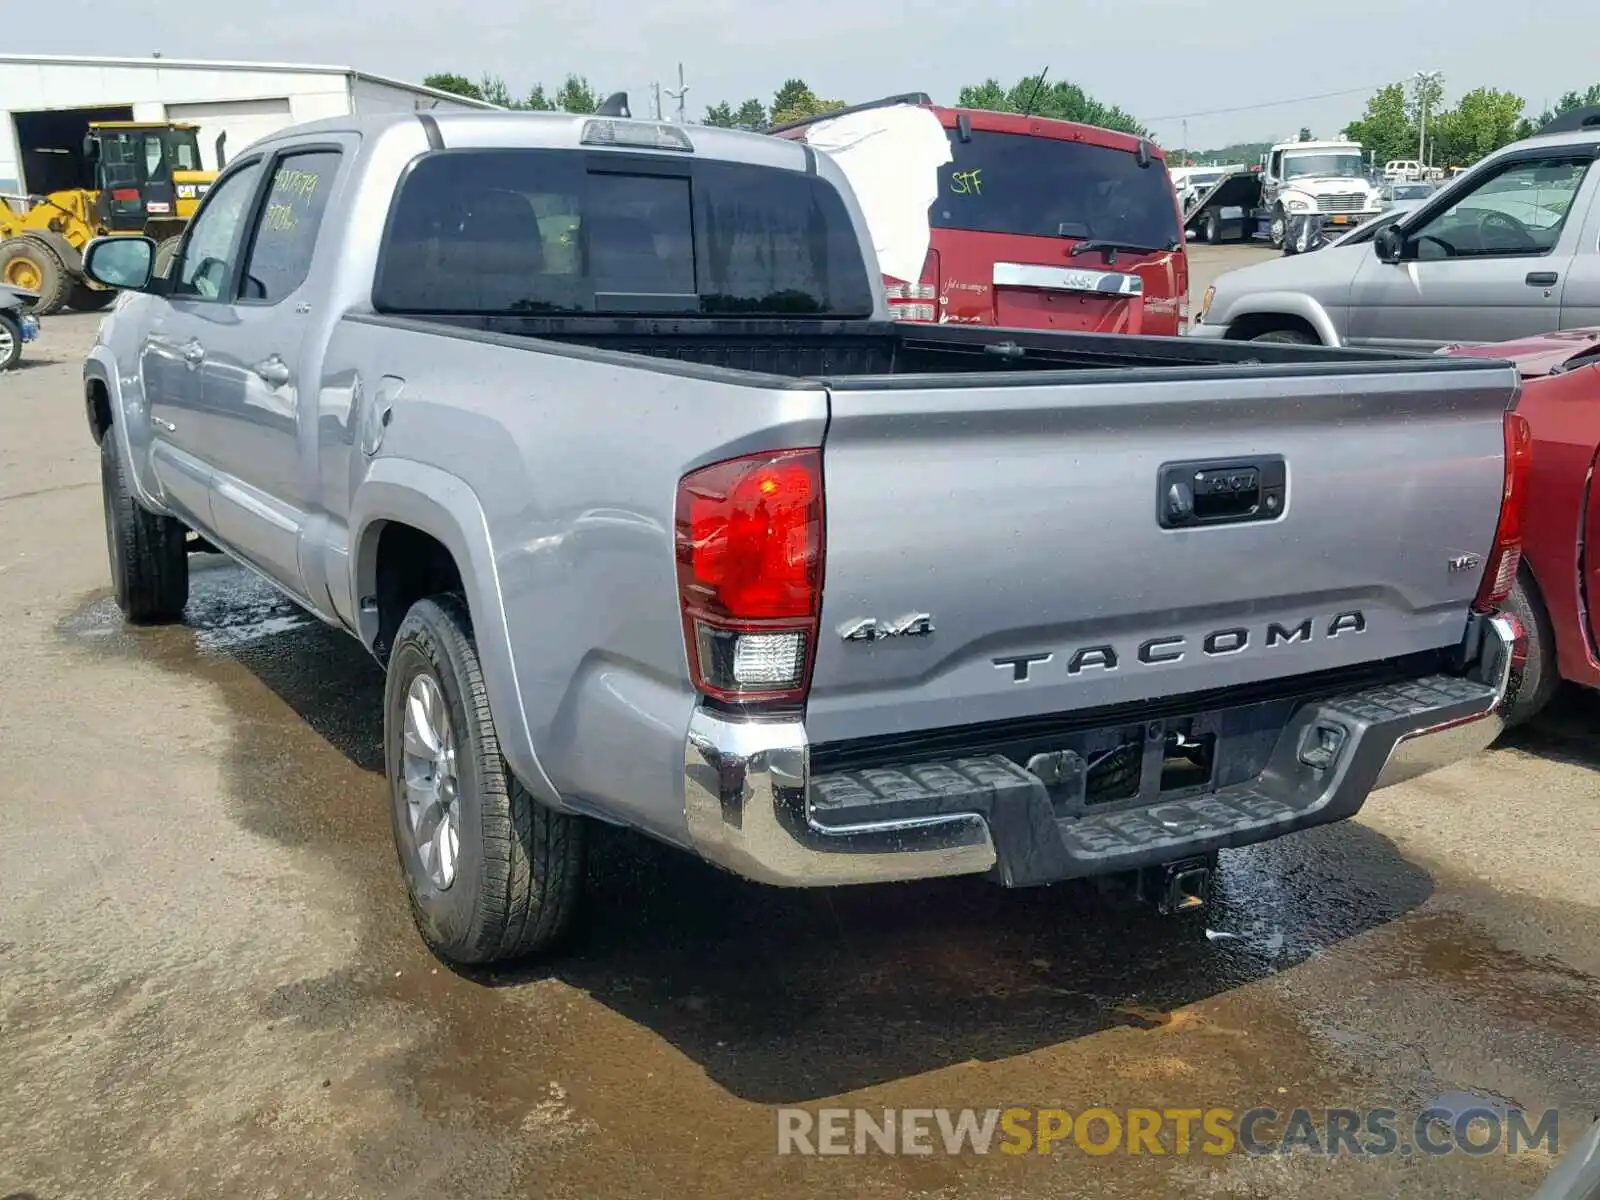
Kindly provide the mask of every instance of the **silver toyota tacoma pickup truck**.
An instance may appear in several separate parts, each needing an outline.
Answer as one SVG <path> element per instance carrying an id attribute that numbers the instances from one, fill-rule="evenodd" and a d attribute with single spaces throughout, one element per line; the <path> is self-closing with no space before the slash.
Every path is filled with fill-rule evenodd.
<path id="1" fill-rule="evenodd" d="M 102 239 L 84 257 L 93 278 L 123 290 L 84 365 L 88 421 L 101 449 L 108 544 L 117 601 L 134 623 L 180 619 L 195 542 L 223 551 L 368 648 L 387 672 L 384 742 L 398 855 L 423 937 L 447 961 L 486 963 L 550 946 L 574 913 L 590 821 L 624 824 L 765 884 L 808 887 L 974 874 L 1014 887 L 1108 874 L 1146 885 L 1166 908 L 1202 907 L 1215 853 L 1355 814 L 1373 789 L 1475 752 L 1494 738 L 1522 634 L 1497 608 L 1515 575 L 1525 438 L 1513 368 L 1490 360 L 892 323 L 859 205 L 835 165 L 803 144 L 735 131 L 555 114 L 399 114 L 300 126 L 259 142 L 226 167 L 162 273 L 147 240 Z M 1098 282 L 1082 259 L 1038 278 L 1066 304 Z"/>

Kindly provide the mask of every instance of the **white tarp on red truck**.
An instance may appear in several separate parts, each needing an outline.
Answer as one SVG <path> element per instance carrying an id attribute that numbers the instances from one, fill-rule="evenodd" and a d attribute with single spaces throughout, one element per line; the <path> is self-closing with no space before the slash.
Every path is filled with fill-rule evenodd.
<path id="1" fill-rule="evenodd" d="M 900 280 L 918 280 L 930 245 L 929 208 L 938 195 L 938 168 L 953 160 L 948 138 L 938 118 L 929 109 L 907 104 L 868 110 L 818 122 L 805 132 L 805 144 L 828 153 L 842 168 L 861 205 L 882 273 Z"/>

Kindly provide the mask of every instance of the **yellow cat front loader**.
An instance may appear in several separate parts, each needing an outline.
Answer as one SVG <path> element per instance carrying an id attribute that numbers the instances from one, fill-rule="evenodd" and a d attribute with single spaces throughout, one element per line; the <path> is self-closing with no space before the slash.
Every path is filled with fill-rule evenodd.
<path id="1" fill-rule="evenodd" d="M 37 295 L 32 311 L 45 315 L 67 307 L 90 311 L 106 307 L 116 294 L 86 282 L 81 269 L 81 250 L 95 236 L 124 234 L 150 236 L 158 242 L 158 269 L 166 268 L 185 224 L 217 175 L 202 168 L 197 126 L 191 124 L 135 122 L 91 122 L 77 158 L 82 186 L 39 195 L 9 197 L 0 202 L 0 282 Z M 222 138 L 218 138 L 218 159 L 221 163 Z"/>

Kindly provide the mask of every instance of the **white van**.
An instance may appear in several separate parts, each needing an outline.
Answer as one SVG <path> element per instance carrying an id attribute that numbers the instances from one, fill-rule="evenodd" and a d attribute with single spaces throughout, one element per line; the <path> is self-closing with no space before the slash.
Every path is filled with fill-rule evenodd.
<path id="1" fill-rule="evenodd" d="M 1423 180 L 1425 172 L 1421 163 L 1416 160 L 1393 160 L 1385 164 L 1383 175 L 1386 182 L 1415 182 Z"/>

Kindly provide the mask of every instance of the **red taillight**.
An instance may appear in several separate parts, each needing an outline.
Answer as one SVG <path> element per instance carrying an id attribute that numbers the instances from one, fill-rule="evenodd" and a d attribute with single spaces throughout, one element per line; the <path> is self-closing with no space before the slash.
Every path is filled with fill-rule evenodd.
<path id="1" fill-rule="evenodd" d="M 820 608 L 824 536 L 824 509 L 820 450 L 810 449 L 764 453 L 724 461 L 691 473 L 679 483 L 676 510 L 676 541 L 679 589 L 691 679 L 699 692 L 724 701 L 802 701 L 806 694 Z"/>
<path id="2" fill-rule="evenodd" d="M 1480 612 L 1489 612 L 1499 607 L 1509 596 L 1514 587 L 1521 556 L 1521 528 L 1527 493 L 1532 456 L 1531 432 L 1527 419 L 1519 413 L 1511 412 L 1504 417 L 1504 490 L 1494 542 L 1473 608 Z"/>
<path id="3" fill-rule="evenodd" d="M 882 278 L 891 318 L 899 321 L 937 322 L 939 315 L 938 282 L 939 276 L 939 254 L 931 249 L 925 258 L 920 277 L 916 283 L 911 283 L 886 275 Z"/>

